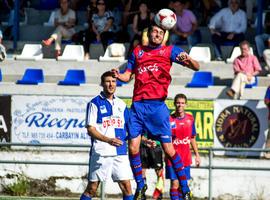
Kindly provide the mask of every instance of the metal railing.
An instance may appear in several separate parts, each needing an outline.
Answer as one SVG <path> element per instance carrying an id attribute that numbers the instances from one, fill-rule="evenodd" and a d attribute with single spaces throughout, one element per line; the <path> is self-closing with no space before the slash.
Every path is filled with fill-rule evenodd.
<path id="1" fill-rule="evenodd" d="M 202 166 L 198 167 L 200 168 L 193 167 L 191 168 L 198 169 L 207 169 L 209 178 L 208 185 L 208 200 L 212 200 L 212 191 L 213 187 L 212 184 L 213 180 L 212 173 L 213 170 L 245 170 L 266 171 L 270 171 L 270 167 L 255 167 L 233 166 L 217 166 L 213 165 L 214 153 L 216 151 L 224 151 L 251 152 L 259 152 L 257 153 L 266 152 L 270 152 L 270 147 L 269 149 L 251 148 L 215 148 L 209 147 L 211 148 L 199 148 L 199 150 L 201 150 L 205 153 L 207 152 L 209 160 L 208 165 Z M 87 163 L 83 162 L 70 162 L 64 161 L 65 162 L 35 161 L 31 161 L 27 160 L 23 161 L 9 160 L 1 160 L 1 157 L 0 159 L 0 163 L 11 164 L 33 164 L 56 165 L 88 165 L 88 161 Z M 20 146 L 31 147 L 78 147 L 87 148 L 91 147 L 89 145 L 63 144 L 38 144 L 18 143 L 0 143 L 0 147 Z M 103 200 L 105 199 L 105 195 L 104 186 L 105 185 L 101 184 L 101 199 Z M 17 149 L 20 150 L 22 149 Z M 34 149 L 29 149 L 32 150 Z"/>

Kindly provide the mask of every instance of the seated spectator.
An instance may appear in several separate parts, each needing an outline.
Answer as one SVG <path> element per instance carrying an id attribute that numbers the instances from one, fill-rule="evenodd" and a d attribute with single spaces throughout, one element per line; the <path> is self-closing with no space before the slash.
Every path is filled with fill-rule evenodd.
<path id="1" fill-rule="evenodd" d="M 233 63 L 233 67 L 235 76 L 231 87 L 226 93 L 229 97 L 236 99 L 238 99 L 243 95 L 244 89 L 246 84 L 251 84 L 255 82 L 255 76 L 258 75 L 261 70 L 261 67 L 256 56 L 251 54 L 250 51 L 250 45 L 248 41 L 244 41 L 240 43 L 240 45 L 241 55 L 236 58 Z"/>
<path id="2" fill-rule="evenodd" d="M 114 17 L 113 27 L 113 31 L 115 35 L 115 42 L 123 43 L 128 42 L 129 42 L 129 35 L 126 28 L 123 25 L 123 18 L 124 8 L 125 6 L 123 1 L 121 0 L 111 0 L 111 10 Z"/>
<path id="3" fill-rule="evenodd" d="M 109 43 L 112 43 L 115 38 L 115 35 L 113 31 L 113 22 L 114 18 L 111 11 L 107 11 L 106 6 L 106 4 L 104 0 L 97 0 L 97 13 L 94 13 L 92 17 L 92 27 L 94 34 L 95 32 L 96 41 L 102 43 L 104 50 L 105 51 Z"/>
<path id="4" fill-rule="evenodd" d="M 60 0 L 60 9 L 58 9 L 55 13 L 54 25 L 56 28 L 53 34 L 47 39 L 42 41 L 43 45 L 48 46 L 50 46 L 55 40 L 55 56 L 56 58 L 61 55 L 61 42 L 62 38 L 71 39 L 72 35 L 76 32 L 74 28 L 76 19 L 75 12 L 71 9 L 70 9 L 68 4 L 68 0 Z"/>
<path id="5" fill-rule="evenodd" d="M 256 7 L 257 1 L 258 0 L 245 0 L 245 4 L 247 16 L 248 24 L 250 26 L 252 25 L 254 21 L 253 18 L 253 8 Z"/>
<path id="6" fill-rule="evenodd" d="M 269 85 L 265 94 L 264 100 L 266 107 L 267 105 L 268 113 L 268 131 L 266 141 L 265 148 L 270 148 L 270 85 Z M 270 159 L 270 152 L 265 152 L 264 156 L 266 157 L 264 158 Z"/>
<path id="7" fill-rule="evenodd" d="M 154 17 L 154 14 L 149 11 L 148 6 L 146 1 L 141 1 L 139 5 L 139 13 L 134 16 L 132 26 L 134 34 L 135 34 L 131 43 L 130 51 L 141 42 L 141 41 L 143 30 L 149 26 Z"/>
<path id="8" fill-rule="evenodd" d="M 202 9 L 203 9 L 201 25 L 205 25 L 209 22 L 209 18 L 214 15 L 214 14 L 220 10 L 221 6 L 221 1 L 219 0 L 202 0 Z"/>
<path id="9" fill-rule="evenodd" d="M 97 1 L 95 0 L 90 0 L 89 3 L 89 5 L 87 7 L 87 28 L 84 30 L 80 31 L 72 36 L 72 40 L 77 44 L 83 45 L 85 54 L 85 60 L 91 59 L 90 58 L 89 49 L 92 42 L 96 41 L 96 36 L 92 28 L 92 17 L 94 13 L 97 13 Z"/>
<path id="10" fill-rule="evenodd" d="M 216 60 L 222 60 L 221 47 L 221 45 L 225 42 L 231 42 L 233 46 L 234 45 L 238 45 L 240 42 L 244 40 L 247 27 L 247 20 L 245 12 L 241 9 L 239 8 L 240 4 L 240 0 L 229 0 L 228 3 L 228 7 L 222 9 L 212 17 L 209 24 L 209 28 L 212 35 L 212 42 L 213 42 L 215 46 L 215 50 Z"/>
<path id="11" fill-rule="evenodd" d="M 0 32 L 0 61 L 4 61 L 4 60 L 6 57 L 6 50 L 2 43 L 3 35 L 1 29 Z"/>
<path id="12" fill-rule="evenodd" d="M 256 46 L 259 57 L 259 58 L 262 62 L 263 58 L 263 52 L 266 48 L 270 48 L 270 12 L 267 12 L 265 17 L 264 24 L 264 33 L 261 34 L 256 36 L 255 39 Z"/>
<path id="13" fill-rule="evenodd" d="M 175 27 L 173 28 L 172 33 L 170 37 L 170 42 L 171 44 L 175 44 L 180 43 L 184 41 L 187 41 L 189 48 L 189 49 L 193 46 L 200 42 L 201 34 L 200 36 L 200 31 L 197 29 L 198 27 L 197 19 L 196 18 L 192 11 L 185 9 L 185 6 L 186 0 L 176 0 L 174 4 L 175 13 L 177 17 L 177 22 Z"/>

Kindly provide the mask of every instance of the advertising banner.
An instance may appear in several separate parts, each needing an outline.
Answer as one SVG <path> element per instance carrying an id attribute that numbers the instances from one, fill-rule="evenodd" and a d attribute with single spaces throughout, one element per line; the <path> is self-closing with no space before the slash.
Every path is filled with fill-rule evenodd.
<path id="1" fill-rule="evenodd" d="M 11 97 L 9 96 L 0 96 L 0 143 L 10 142 L 11 128 Z"/>
<path id="2" fill-rule="evenodd" d="M 213 146 L 214 138 L 213 128 L 214 122 L 214 104 L 212 100 L 188 100 L 186 111 L 194 116 L 197 135 L 196 140 L 199 148 L 200 147 L 209 147 Z M 171 112 L 175 109 L 174 104 L 172 99 L 167 99 L 166 103 L 168 107 Z M 125 98 L 127 99 L 123 99 L 130 108 L 132 101 L 130 98 L 129 98 Z"/>
<path id="3" fill-rule="evenodd" d="M 12 98 L 12 142 L 27 143 L 43 143 L 66 144 L 90 144 L 90 140 L 85 127 L 85 118 L 86 106 L 89 99 L 85 97 L 41 96 L 24 96 L 14 95 Z"/>
<path id="4" fill-rule="evenodd" d="M 214 143 L 216 147 L 223 147 L 246 148 L 263 148 L 265 143 L 267 128 L 268 130 L 267 121 L 267 110 L 265 105 L 263 101 L 247 100 L 216 100 L 215 103 L 214 115 L 215 117 L 215 124 L 214 129 L 216 134 Z M 226 155 L 256 156 L 260 156 L 260 153 L 254 152 L 226 152 Z M 216 154 L 224 154 L 225 152 L 220 152 Z"/>

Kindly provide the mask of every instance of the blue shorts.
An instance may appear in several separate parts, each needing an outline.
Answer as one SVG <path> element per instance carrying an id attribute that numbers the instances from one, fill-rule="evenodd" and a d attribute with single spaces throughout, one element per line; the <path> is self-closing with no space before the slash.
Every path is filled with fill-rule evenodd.
<path id="1" fill-rule="evenodd" d="M 129 138 L 135 138 L 140 135 L 146 132 L 148 133 L 148 138 L 154 139 L 159 141 L 163 143 L 171 143 L 171 130 L 169 120 L 169 111 L 164 101 L 152 100 L 142 100 L 144 101 L 133 102 L 130 111 L 130 116 L 128 124 Z"/>
<path id="2" fill-rule="evenodd" d="M 176 174 L 173 168 L 173 166 L 167 166 L 166 164 L 166 179 L 176 180 L 178 179 Z M 190 170 L 190 166 L 186 166 L 184 169 L 187 180 L 190 180 L 191 179 Z"/>

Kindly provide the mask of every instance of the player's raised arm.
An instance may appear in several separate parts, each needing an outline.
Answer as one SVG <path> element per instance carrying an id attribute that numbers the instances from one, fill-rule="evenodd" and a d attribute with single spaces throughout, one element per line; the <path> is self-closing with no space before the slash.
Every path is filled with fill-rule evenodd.
<path id="1" fill-rule="evenodd" d="M 113 68 L 115 69 L 110 70 L 114 73 L 114 77 L 121 81 L 126 82 L 127 82 L 131 79 L 132 73 L 132 72 L 127 70 L 123 73 L 119 73 L 119 69 Z"/>
<path id="2" fill-rule="evenodd" d="M 178 54 L 176 58 L 176 60 L 180 61 L 180 62 L 184 63 L 185 66 L 195 71 L 198 71 L 200 67 L 199 63 L 188 55 L 186 52 L 182 52 Z"/>

